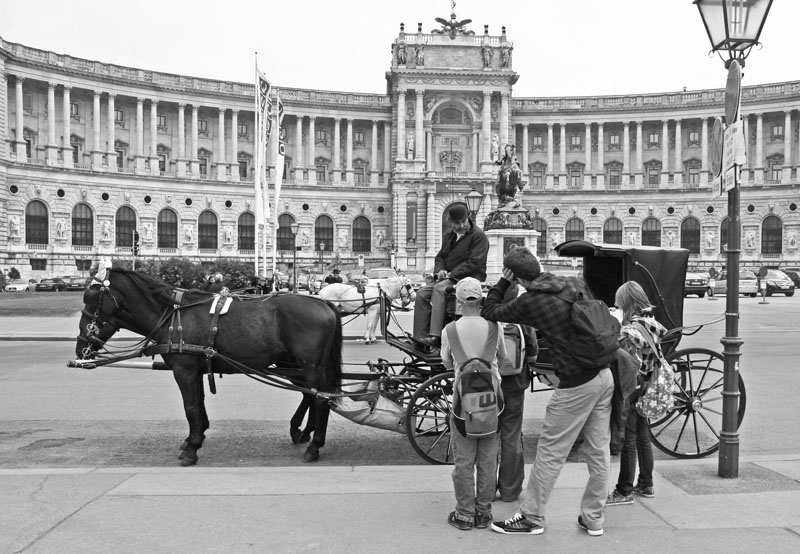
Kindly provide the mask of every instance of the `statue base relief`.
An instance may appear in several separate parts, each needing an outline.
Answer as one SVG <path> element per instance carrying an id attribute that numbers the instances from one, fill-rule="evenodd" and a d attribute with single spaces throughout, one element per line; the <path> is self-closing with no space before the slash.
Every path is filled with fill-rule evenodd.
<path id="1" fill-rule="evenodd" d="M 513 201 L 490 213 L 486 216 L 483 229 L 489 241 L 490 246 L 487 261 L 487 283 L 493 285 L 502 274 L 504 256 L 513 245 L 527 247 L 531 252 L 536 253 L 540 233 L 533 228 L 533 222 L 530 214 L 527 209 L 517 205 L 518 201 Z"/>

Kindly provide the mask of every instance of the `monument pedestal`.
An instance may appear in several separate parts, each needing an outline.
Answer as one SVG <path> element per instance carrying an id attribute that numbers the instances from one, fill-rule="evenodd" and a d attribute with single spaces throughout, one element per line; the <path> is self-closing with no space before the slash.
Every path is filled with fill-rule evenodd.
<path id="1" fill-rule="evenodd" d="M 504 254 L 511 248 L 511 244 L 528 248 L 534 255 L 537 251 L 538 238 L 541 234 L 533 229 L 508 228 L 504 229 L 493 229 L 484 231 L 490 243 L 487 261 L 487 283 L 493 285 L 502 274 Z"/>

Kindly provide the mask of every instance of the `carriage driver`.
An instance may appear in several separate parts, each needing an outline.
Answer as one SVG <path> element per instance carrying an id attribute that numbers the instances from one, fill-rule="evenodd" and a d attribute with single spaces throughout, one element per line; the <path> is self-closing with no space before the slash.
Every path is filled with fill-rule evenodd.
<path id="1" fill-rule="evenodd" d="M 436 283 L 428 283 L 417 292 L 415 304 L 413 338 L 437 350 L 441 344 L 441 336 L 446 314 L 445 297 L 446 289 L 466 277 L 472 277 L 484 282 L 486 278 L 486 271 L 489 242 L 483 231 L 475 226 L 469 217 L 467 206 L 461 203 L 450 206 L 449 213 L 451 228 L 444 236 L 442 246 L 435 258 L 434 271 Z"/>

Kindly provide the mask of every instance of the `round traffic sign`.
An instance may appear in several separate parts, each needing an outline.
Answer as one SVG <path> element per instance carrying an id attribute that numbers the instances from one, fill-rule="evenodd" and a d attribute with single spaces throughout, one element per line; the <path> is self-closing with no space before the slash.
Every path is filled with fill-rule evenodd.
<path id="1" fill-rule="evenodd" d="M 713 178 L 718 178 L 721 172 L 723 155 L 724 134 L 722 121 L 720 117 L 716 117 L 713 124 L 711 136 L 710 155 L 710 162 Z"/>
<path id="2" fill-rule="evenodd" d="M 728 73 L 725 96 L 725 118 L 728 125 L 732 124 L 737 120 L 739 113 L 741 89 L 741 77 L 742 79 L 741 67 L 736 59 L 731 61 Z"/>

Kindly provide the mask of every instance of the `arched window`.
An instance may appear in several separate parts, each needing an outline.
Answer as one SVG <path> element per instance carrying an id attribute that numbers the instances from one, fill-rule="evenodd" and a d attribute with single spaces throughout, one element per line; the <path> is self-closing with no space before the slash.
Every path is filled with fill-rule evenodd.
<path id="1" fill-rule="evenodd" d="M 133 233 L 136 228 L 136 215 L 132 208 L 126 206 L 122 206 L 117 211 L 115 219 L 115 243 L 117 247 L 127 247 L 132 248 L 133 242 Z"/>
<path id="2" fill-rule="evenodd" d="M 93 213 L 91 207 L 83 202 L 75 206 L 72 211 L 71 241 L 74 246 L 93 246 Z"/>
<path id="3" fill-rule="evenodd" d="M 169 209 L 164 209 L 159 212 L 157 222 L 157 232 L 158 236 L 157 243 L 158 248 L 177 248 L 178 236 L 178 221 L 176 213 Z"/>
<path id="4" fill-rule="evenodd" d="M 694 217 L 687 217 L 682 221 L 680 231 L 681 235 L 680 239 L 681 247 L 689 250 L 690 254 L 700 254 L 700 225 L 699 220 Z"/>
<path id="5" fill-rule="evenodd" d="M 329 252 L 333 252 L 334 240 L 334 227 L 332 218 L 327 215 L 320 215 L 315 222 L 314 231 L 314 249 Z M 324 248 L 320 247 L 324 244 Z"/>
<path id="6" fill-rule="evenodd" d="M 615 217 L 607 219 L 603 227 L 603 242 L 609 244 L 622 244 L 623 226 L 622 221 Z"/>
<path id="7" fill-rule="evenodd" d="M 49 239 L 48 227 L 49 223 L 47 208 L 43 202 L 37 200 L 33 200 L 26 206 L 25 221 L 25 231 L 26 243 L 31 244 L 49 244 Z"/>
<path id="8" fill-rule="evenodd" d="M 642 246 L 650 246 L 661 247 L 661 223 L 656 217 L 647 217 L 642 224 Z"/>
<path id="9" fill-rule="evenodd" d="M 778 216 L 770 215 L 763 220 L 761 238 L 761 250 L 762 254 L 778 254 L 782 253 L 782 233 L 783 227 L 782 222 Z"/>
<path id="10" fill-rule="evenodd" d="M 354 252 L 369 252 L 371 249 L 371 223 L 365 216 L 357 216 L 353 222 L 352 243 Z"/>
<path id="11" fill-rule="evenodd" d="M 582 220 L 578 218 L 572 218 L 568 220 L 565 226 L 565 241 L 576 240 L 584 240 L 584 224 Z"/>
<path id="12" fill-rule="evenodd" d="M 203 249 L 211 249 L 216 250 L 218 247 L 218 224 L 217 217 L 213 212 L 206 210 L 200 214 L 198 222 L 198 248 Z"/>
<path id="13" fill-rule="evenodd" d="M 277 250 L 290 251 L 294 250 L 294 237 L 291 228 L 291 224 L 295 222 L 294 217 L 288 214 L 281 214 L 278 219 L 278 228 L 276 232 L 277 240 Z"/>
<path id="14" fill-rule="evenodd" d="M 719 250 L 720 254 L 726 254 L 726 249 L 728 241 L 728 227 L 729 221 L 727 215 L 722 221 L 720 225 L 720 234 L 719 232 L 720 239 Z"/>
<path id="15" fill-rule="evenodd" d="M 249 212 L 245 212 L 240 215 L 238 221 L 238 250 L 255 250 L 255 216 Z"/>
<path id="16" fill-rule="evenodd" d="M 533 229 L 540 233 L 540 235 L 537 239 L 537 252 L 536 250 L 537 257 L 542 258 L 547 256 L 547 225 L 544 219 L 537 217 L 533 218 L 533 219 Z"/>

